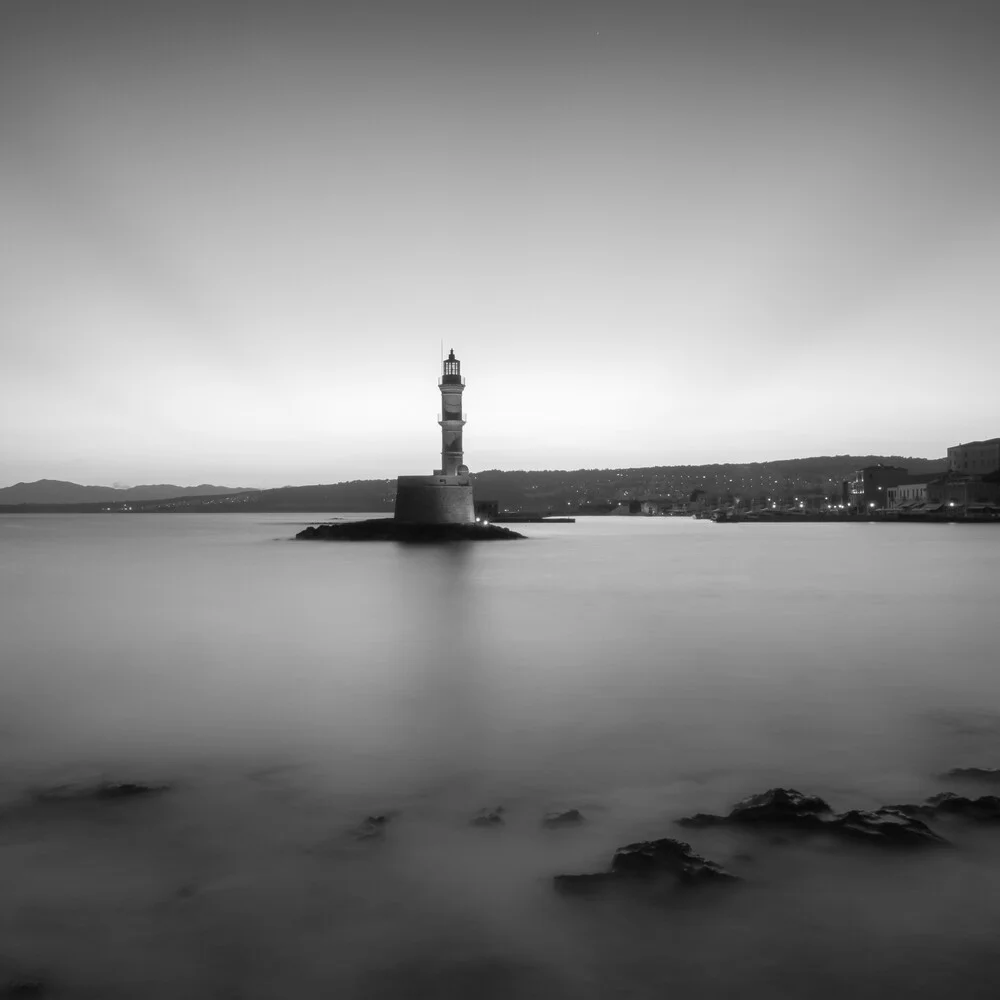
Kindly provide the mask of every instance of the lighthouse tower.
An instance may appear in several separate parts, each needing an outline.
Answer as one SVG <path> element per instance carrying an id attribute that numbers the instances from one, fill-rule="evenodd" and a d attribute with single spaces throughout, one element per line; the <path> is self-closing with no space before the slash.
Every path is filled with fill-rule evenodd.
<path id="1" fill-rule="evenodd" d="M 462 411 L 462 396 L 465 386 L 464 380 L 461 375 L 461 363 L 455 357 L 453 348 L 443 363 L 443 372 L 438 381 L 442 399 L 442 410 L 438 421 L 442 431 L 441 469 L 435 474 L 447 476 L 468 475 L 468 469 L 463 463 L 462 429 L 465 423 Z"/>
<path id="2" fill-rule="evenodd" d="M 466 384 L 461 374 L 461 364 L 452 349 L 443 364 L 442 373 L 438 381 L 442 407 L 438 422 L 441 429 L 441 467 L 431 476 L 402 476 L 398 477 L 394 516 L 395 520 L 411 523 L 439 524 L 446 523 L 471 523 L 475 521 L 473 495 L 468 469 L 464 462 L 462 435 L 465 422 L 462 407 L 462 396 Z"/>

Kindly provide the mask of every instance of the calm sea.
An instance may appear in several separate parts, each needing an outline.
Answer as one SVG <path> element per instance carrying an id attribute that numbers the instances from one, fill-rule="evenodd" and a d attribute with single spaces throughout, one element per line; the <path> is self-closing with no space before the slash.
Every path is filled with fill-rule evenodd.
<path id="1" fill-rule="evenodd" d="M 0 517 L 0 978 L 41 977 L 58 997 L 244 1000 L 327 997 L 730 997 L 995 997 L 1000 930 L 1000 830 L 948 828 L 956 850 L 907 856 L 749 840 L 728 830 L 679 830 L 671 820 L 695 811 L 722 811 L 744 795 L 782 784 L 824 796 L 838 809 L 916 800 L 951 786 L 936 776 L 953 765 L 1000 766 L 1000 529 L 986 525 L 721 525 L 685 519 L 594 518 L 567 525 L 523 525 L 526 542 L 437 547 L 290 541 L 315 515 L 48 515 Z M 678 836 L 748 880 L 737 892 L 673 896 L 657 904 L 563 899 L 551 891 L 552 874 L 605 869 L 616 846 L 657 836 Z M 41 809 L 20 805 L 28 788 L 99 777 L 174 782 L 173 792 L 153 800 Z M 357 842 L 346 831 L 371 814 L 393 813 L 382 842 Z M 587 817 L 579 829 L 543 830 L 545 812 L 574 807 Z M 500 830 L 469 826 L 478 809 L 503 805 L 507 822 Z"/>

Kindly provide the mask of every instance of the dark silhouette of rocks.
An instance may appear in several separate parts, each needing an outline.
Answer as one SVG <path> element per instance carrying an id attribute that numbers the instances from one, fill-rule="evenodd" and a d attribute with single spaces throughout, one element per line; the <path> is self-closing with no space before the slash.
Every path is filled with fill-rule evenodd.
<path id="1" fill-rule="evenodd" d="M 397 521 L 392 518 L 377 518 L 361 521 L 346 521 L 335 524 L 310 525 L 295 535 L 300 540 L 346 541 L 393 541 L 419 543 L 510 540 L 526 538 L 522 534 L 498 525 L 475 523 L 420 524 Z"/>
<path id="2" fill-rule="evenodd" d="M 943 845 L 948 842 L 903 808 L 891 806 L 872 811 L 856 810 L 835 814 L 829 804 L 819 797 L 806 795 L 793 789 L 775 788 L 742 800 L 726 815 L 698 814 L 675 821 L 680 825 L 688 827 L 705 827 L 723 825 L 742 826 L 752 828 L 784 828 L 798 830 L 806 833 L 823 832 L 846 838 L 887 846 L 920 846 Z M 771 838 L 772 843 L 782 842 L 784 838 Z"/>
<path id="3" fill-rule="evenodd" d="M 944 792 L 928 798 L 923 804 L 915 805 L 906 804 L 891 807 L 909 816 L 940 817 L 953 817 L 980 822 L 1000 822 L 1000 797 L 991 795 L 972 799 L 949 792 Z"/>
<path id="4" fill-rule="evenodd" d="M 942 775 L 943 778 L 973 781 L 996 784 L 1000 784 L 1000 769 L 992 768 L 969 767 L 967 768 L 954 768 Z"/>
<path id="5" fill-rule="evenodd" d="M 732 882 L 739 881 L 738 877 L 728 872 L 715 862 L 707 860 L 694 852 L 688 843 L 669 838 L 662 838 L 657 840 L 633 843 L 618 849 L 612 860 L 612 871 L 619 875 L 631 877 L 652 877 L 667 874 L 686 884 L 699 884 L 707 882 Z"/>
<path id="6" fill-rule="evenodd" d="M 875 811 L 853 810 L 836 816 L 825 825 L 825 829 L 845 837 L 881 846 L 898 847 L 909 847 L 948 846 L 949 842 L 920 821 L 893 807 L 883 807 Z"/>
<path id="7" fill-rule="evenodd" d="M 574 875 L 556 875 L 554 881 L 555 887 L 562 892 L 586 893 L 610 887 L 652 883 L 667 880 L 685 886 L 697 886 L 707 884 L 740 882 L 739 877 L 728 872 L 717 863 L 706 859 L 695 853 L 689 844 L 669 838 L 632 843 L 616 850 L 608 872 Z"/>
<path id="8" fill-rule="evenodd" d="M 765 792 L 750 796 L 738 802 L 726 816 L 700 813 L 676 821 L 679 825 L 689 827 L 705 827 L 719 825 L 741 825 L 788 826 L 799 829 L 817 829 L 826 823 L 825 817 L 833 812 L 828 803 L 816 796 L 808 796 L 793 789 L 773 788 Z"/>
<path id="9" fill-rule="evenodd" d="M 376 815 L 374 816 L 369 816 L 351 831 L 352 835 L 359 840 L 383 839 L 387 825 L 390 821 L 391 817 L 388 815 Z"/>
<path id="10" fill-rule="evenodd" d="M 470 821 L 470 825 L 485 827 L 494 827 L 504 825 L 503 815 L 504 810 L 502 806 L 499 806 L 494 809 L 481 809 Z"/>
<path id="11" fill-rule="evenodd" d="M 131 799 L 161 794 L 172 789 L 169 784 L 149 784 L 134 782 L 101 782 L 94 785 L 62 785 L 36 791 L 32 797 L 38 802 L 57 802 L 102 801 Z"/>
<path id="12" fill-rule="evenodd" d="M 561 812 L 552 812 L 546 815 L 542 821 L 542 825 L 547 828 L 553 829 L 580 825 L 585 821 L 583 815 L 576 809 L 571 809 Z"/>
<path id="13" fill-rule="evenodd" d="M 9 982 L 5 985 L 0 996 L 7 998 L 17 998 L 44 997 L 50 994 L 49 988 L 42 980 L 34 979 L 23 979 Z"/>

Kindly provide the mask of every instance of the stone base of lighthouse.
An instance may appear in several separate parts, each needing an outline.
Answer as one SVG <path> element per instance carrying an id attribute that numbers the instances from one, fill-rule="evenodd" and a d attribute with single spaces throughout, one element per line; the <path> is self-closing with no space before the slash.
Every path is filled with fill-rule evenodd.
<path id="1" fill-rule="evenodd" d="M 475 523 L 473 488 L 467 475 L 446 476 L 442 475 L 425 476 L 398 476 L 394 515 L 395 520 L 403 522 L 421 524 Z"/>

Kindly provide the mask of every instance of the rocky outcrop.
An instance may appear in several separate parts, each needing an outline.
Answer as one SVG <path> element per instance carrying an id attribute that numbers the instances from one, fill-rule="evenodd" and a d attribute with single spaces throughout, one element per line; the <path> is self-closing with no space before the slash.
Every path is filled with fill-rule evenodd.
<path id="1" fill-rule="evenodd" d="M 822 832 L 845 838 L 886 846 L 943 846 L 947 841 L 902 807 L 884 807 L 875 811 L 855 810 L 836 815 L 829 804 L 819 797 L 806 795 L 793 789 L 774 788 L 742 800 L 726 815 L 698 814 L 678 820 L 679 825 L 689 827 L 728 825 L 762 829 L 790 829 L 809 833 Z"/>
<path id="2" fill-rule="evenodd" d="M 981 822 L 1000 822 L 1000 797 L 989 795 L 972 799 L 949 792 L 944 792 L 928 798 L 923 804 L 915 805 L 906 804 L 891 807 L 908 816 L 921 816 L 931 818 L 941 818 L 952 817 Z"/>
<path id="3" fill-rule="evenodd" d="M 732 882 L 739 881 L 738 877 L 728 872 L 715 862 L 706 859 L 695 853 L 689 844 L 669 838 L 663 838 L 658 840 L 633 843 L 617 849 L 612 860 L 612 872 L 622 876 L 646 878 L 667 875 L 685 884 L 700 884 L 710 882 Z"/>
<path id="4" fill-rule="evenodd" d="M 617 849 L 612 859 L 610 871 L 575 875 L 556 875 L 554 881 L 555 887 L 562 892 L 585 893 L 601 890 L 613 886 L 617 887 L 666 881 L 689 887 L 710 884 L 740 882 L 739 878 L 723 869 L 720 865 L 695 853 L 689 844 L 669 838 L 633 843 Z"/>
<path id="5" fill-rule="evenodd" d="M 36 802 L 68 802 L 121 800 L 152 796 L 170 791 L 170 784 L 149 784 L 134 782 L 100 782 L 93 785 L 75 785 L 71 784 L 61 785 L 35 791 L 32 796 Z"/>
<path id="6" fill-rule="evenodd" d="M 386 828 L 392 817 L 386 814 L 368 816 L 368 817 L 350 831 L 352 836 L 358 840 L 378 840 L 384 837 Z"/>
<path id="7" fill-rule="evenodd" d="M 335 524 L 310 525 L 295 535 L 298 540 L 347 541 L 393 541 L 417 543 L 432 543 L 462 541 L 489 541 L 523 539 L 524 535 L 498 525 L 475 523 L 458 523 L 426 524 L 403 522 L 388 517 L 357 521 L 346 521 Z"/>
<path id="8" fill-rule="evenodd" d="M 676 821 L 679 825 L 689 827 L 703 827 L 721 825 L 735 825 L 781 827 L 791 827 L 797 829 L 818 829 L 834 811 L 821 797 L 805 795 L 793 789 L 774 788 L 765 792 L 747 797 L 736 804 L 726 816 L 700 813 Z"/>
<path id="9" fill-rule="evenodd" d="M 550 812 L 543 818 L 542 823 L 543 826 L 550 829 L 555 829 L 580 825 L 585 821 L 583 815 L 576 809 L 570 809 L 562 812 Z"/>
<path id="10" fill-rule="evenodd" d="M 967 768 L 952 768 L 944 774 L 941 778 L 975 781 L 992 784 L 1000 784 L 1000 769 L 992 768 L 969 767 Z"/>
<path id="11" fill-rule="evenodd" d="M 883 807 L 875 811 L 852 810 L 836 816 L 823 826 L 826 831 L 851 839 L 886 847 L 935 847 L 948 846 L 949 842 L 937 834 L 921 821 L 906 814 L 894 807 Z"/>
<path id="12" fill-rule="evenodd" d="M 46 983 L 39 979 L 16 979 L 10 981 L 0 989 L 0 998 L 42 998 L 50 995 L 50 991 Z"/>
<path id="13" fill-rule="evenodd" d="M 481 809 L 470 821 L 470 825 L 482 827 L 495 827 L 504 825 L 503 813 L 504 811 L 503 806 L 499 806 L 494 809 Z"/>

